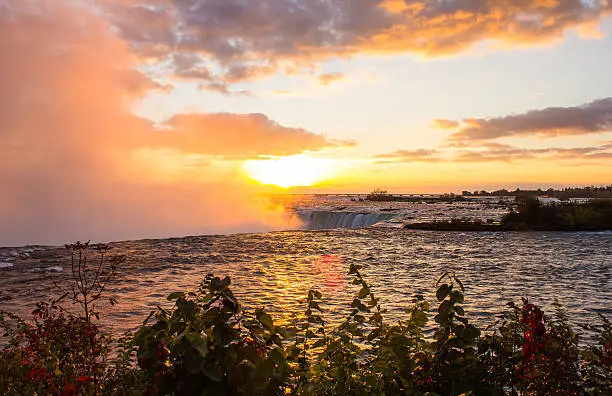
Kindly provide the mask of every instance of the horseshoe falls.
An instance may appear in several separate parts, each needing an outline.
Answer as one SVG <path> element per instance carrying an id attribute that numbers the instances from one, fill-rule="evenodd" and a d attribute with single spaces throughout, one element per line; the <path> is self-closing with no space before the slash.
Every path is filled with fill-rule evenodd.
<path id="1" fill-rule="evenodd" d="M 300 213 L 299 216 L 305 223 L 305 228 L 312 230 L 337 229 L 342 228 L 363 228 L 371 226 L 384 221 L 390 220 L 397 216 L 396 214 L 384 213 L 363 213 L 336 211 L 313 211 Z"/>

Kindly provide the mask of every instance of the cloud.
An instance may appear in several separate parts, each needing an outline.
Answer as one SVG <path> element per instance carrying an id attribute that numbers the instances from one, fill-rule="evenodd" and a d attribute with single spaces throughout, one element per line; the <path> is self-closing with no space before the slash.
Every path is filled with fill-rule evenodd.
<path id="1" fill-rule="evenodd" d="M 0 246 L 34 243 L 63 243 L 78 239 L 108 240 L 279 229 L 288 225 L 281 212 L 264 208 L 265 204 L 230 161 L 212 164 L 210 154 L 251 156 L 263 153 L 293 153 L 340 143 L 298 128 L 283 127 L 262 115 L 217 114 L 176 116 L 163 131 L 156 130 L 151 122 L 137 117 L 130 111 L 132 104 L 152 89 L 166 89 L 163 84 L 138 71 L 143 53 L 134 54 L 133 45 L 118 37 L 97 9 L 91 9 L 82 2 L 47 0 L 29 1 L 9 0 L 0 5 L 0 53 L 5 54 L 0 63 L 0 164 Z M 161 37 L 142 31 L 144 37 L 156 43 Z"/>
<path id="2" fill-rule="evenodd" d="M 221 82 L 210 82 L 208 83 L 200 84 L 201 89 L 219 93 L 228 96 L 239 96 L 248 97 L 252 96 L 252 92 L 245 90 L 232 90 L 228 84 Z"/>
<path id="3" fill-rule="evenodd" d="M 354 0 L 350 1 L 290 0 L 261 0 L 254 2 L 237 0 L 98 0 L 116 27 L 137 52 L 147 59 L 167 59 L 177 54 L 197 57 L 194 67 L 206 63 L 223 82 L 242 81 L 270 74 L 283 69 L 308 67 L 324 59 L 367 53 L 411 53 L 426 56 L 435 56 L 460 53 L 479 43 L 495 42 L 513 46 L 529 46 L 562 39 L 569 29 L 590 30 L 612 11 L 612 2 L 604 0 L 581 1 L 577 0 L 510 0 L 506 1 L 482 0 L 431 1 L 421 0 Z M 175 74 L 187 77 L 193 71 L 175 66 Z"/>
<path id="4" fill-rule="evenodd" d="M 380 154 L 373 157 L 380 160 L 376 162 L 378 163 L 410 162 L 437 162 L 441 160 L 440 158 L 436 156 L 438 154 L 436 150 L 426 149 L 418 149 L 414 150 L 398 150 L 390 153 Z"/>
<path id="5" fill-rule="evenodd" d="M 329 140 L 322 135 L 318 135 L 301 128 L 285 127 L 271 120 L 265 114 L 234 114 L 230 113 L 200 114 L 182 114 L 174 116 L 163 125 L 165 129 L 155 133 L 154 141 L 156 147 L 165 147 L 178 149 L 186 153 L 192 153 L 220 156 L 240 156 L 244 158 L 253 158 L 261 156 L 279 156 L 297 154 L 306 150 L 315 151 L 328 147 L 353 146 L 356 142 L 350 141 Z"/>
<path id="6" fill-rule="evenodd" d="M 432 127 L 438 129 L 454 129 L 458 127 L 459 126 L 459 122 L 451 120 L 445 119 L 434 119 L 432 122 Z"/>
<path id="7" fill-rule="evenodd" d="M 327 74 L 322 74 L 318 76 L 318 80 L 320 84 L 326 86 L 334 82 L 336 82 L 342 80 L 345 76 L 344 74 L 340 73 L 325 73 Z"/>
<path id="8" fill-rule="evenodd" d="M 486 145 L 483 149 L 475 150 L 461 150 L 457 151 L 453 160 L 457 162 L 512 162 L 522 160 L 542 159 L 571 160 L 596 160 L 612 158 L 612 152 L 607 146 L 593 147 L 563 148 L 557 148 L 553 147 L 549 148 L 529 149 L 500 144 Z"/>
<path id="9" fill-rule="evenodd" d="M 391 153 L 381 154 L 374 157 L 383 160 L 376 163 L 438 162 L 442 161 L 451 162 L 476 163 L 487 162 L 505 162 L 509 163 L 524 160 L 589 160 L 594 161 L 612 158 L 612 145 L 606 144 L 594 147 L 560 148 L 555 147 L 543 148 L 522 148 L 510 145 L 497 143 L 484 143 L 479 147 L 470 149 L 448 150 L 443 152 L 431 149 L 399 150 Z"/>
<path id="10" fill-rule="evenodd" d="M 535 136 L 547 138 L 560 136 L 593 134 L 612 131 L 612 98 L 603 98 L 577 107 L 553 107 L 530 111 L 522 114 L 491 118 L 474 118 L 464 119 L 460 129 L 451 135 L 449 140 L 453 142 L 460 142 L 483 141 L 509 137 L 520 137 Z"/>

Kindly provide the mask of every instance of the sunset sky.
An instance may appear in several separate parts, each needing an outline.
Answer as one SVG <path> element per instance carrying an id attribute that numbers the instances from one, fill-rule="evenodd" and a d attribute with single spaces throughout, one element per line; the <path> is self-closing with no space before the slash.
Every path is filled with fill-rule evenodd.
<path id="1" fill-rule="evenodd" d="M 73 238 L 113 239 L 194 233 L 246 231 L 283 228 L 282 210 L 259 201 L 261 192 L 366 192 L 380 186 L 393 192 L 440 192 L 487 188 L 608 184 L 612 182 L 612 2 L 607 0 L 0 0 L 0 186 L 0 244 L 54 243 Z"/>

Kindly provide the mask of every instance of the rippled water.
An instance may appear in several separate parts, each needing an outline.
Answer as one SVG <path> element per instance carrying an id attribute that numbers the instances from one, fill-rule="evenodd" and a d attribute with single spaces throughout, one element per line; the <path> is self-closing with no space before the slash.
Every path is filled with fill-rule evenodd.
<path id="1" fill-rule="evenodd" d="M 575 321 L 593 320 L 598 311 L 612 317 L 612 233 L 560 233 L 554 232 L 520 233 L 464 233 L 416 231 L 390 228 L 370 228 L 357 230 L 297 231 L 239 235 L 191 237 L 179 239 L 133 241 L 113 244 L 114 252 L 126 254 L 128 258 L 109 292 L 119 300 L 119 305 L 104 309 L 104 324 L 116 330 L 127 330 L 138 326 L 151 309 L 164 301 L 167 294 L 173 291 L 195 288 L 204 275 L 231 276 L 234 290 L 247 307 L 268 307 L 279 320 L 287 320 L 291 314 L 304 311 L 303 300 L 309 288 L 315 287 L 323 292 L 327 318 L 337 319 L 344 314 L 356 290 L 346 273 L 350 263 L 363 264 L 363 272 L 391 316 L 399 317 L 415 293 L 423 293 L 432 298 L 436 277 L 444 271 L 455 271 L 467 287 L 468 313 L 482 324 L 491 323 L 507 302 L 525 296 L 548 308 L 557 300 L 566 307 Z M 65 282 L 69 273 L 64 249 L 55 248 L 24 248 L 20 249 L 0 249 L 0 262 L 13 264 L 0 267 L 0 308 L 25 313 L 40 299 L 53 293 L 53 281 Z M 478 311 L 469 308 L 472 301 L 478 301 Z"/>

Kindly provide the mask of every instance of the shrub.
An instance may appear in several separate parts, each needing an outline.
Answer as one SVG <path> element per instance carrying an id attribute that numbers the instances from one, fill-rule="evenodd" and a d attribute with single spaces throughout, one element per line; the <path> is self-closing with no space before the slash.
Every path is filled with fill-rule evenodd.
<path id="1" fill-rule="evenodd" d="M 103 245 L 93 247 L 98 253 L 98 260 L 93 262 L 89 261 L 90 243 L 77 243 L 65 246 L 71 253 L 71 271 L 73 284 L 60 298 L 39 302 L 36 309 L 32 312 L 32 319 L 28 322 L 8 312 L 0 311 L 0 326 L 7 341 L 0 351 L 0 393 L 17 395 L 36 394 L 60 394 L 64 395 L 98 393 L 104 388 L 104 383 L 108 377 L 115 375 L 119 366 L 111 367 L 108 361 L 112 343 L 110 338 L 101 332 L 98 326 L 93 323 L 94 318 L 99 319 L 99 313 L 95 308 L 107 284 L 115 274 L 116 266 L 124 260 L 120 255 L 105 261 L 105 256 L 109 248 Z M 82 307 L 83 315 L 79 316 L 64 310 L 60 304 L 66 298 Z M 110 299 L 112 303 L 116 303 L 115 299 Z"/>
<path id="2" fill-rule="evenodd" d="M 33 311 L 33 320 L 30 324 L 19 320 L 15 328 L 5 320 L 5 315 L 0 314 L 0 325 L 10 338 L 9 343 L 1 352 L 1 372 L 0 389 L 3 394 L 23 395 L 28 394 L 74 394 L 92 389 L 95 379 L 102 377 L 109 350 L 108 341 L 94 325 L 89 325 L 83 319 L 66 313 L 58 306 L 56 301 L 37 303 L 37 309 Z"/>
<path id="3" fill-rule="evenodd" d="M 221 279 L 208 276 L 196 292 L 172 293 L 168 299 L 176 302 L 172 312 L 160 308 L 155 314 L 153 323 L 146 323 L 135 335 L 135 341 L 138 348 L 138 365 L 144 372 L 149 384 L 149 392 L 153 394 L 172 394 L 181 395 L 204 394 L 216 395 L 221 394 L 275 394 L 287 383 L 287 363 L 282 341 L 286 336 L 284 330 L 274 324 L 270 316 L 262 310 L 251 312 L 244 311 L 229 289 L 230 278 Z"/>

